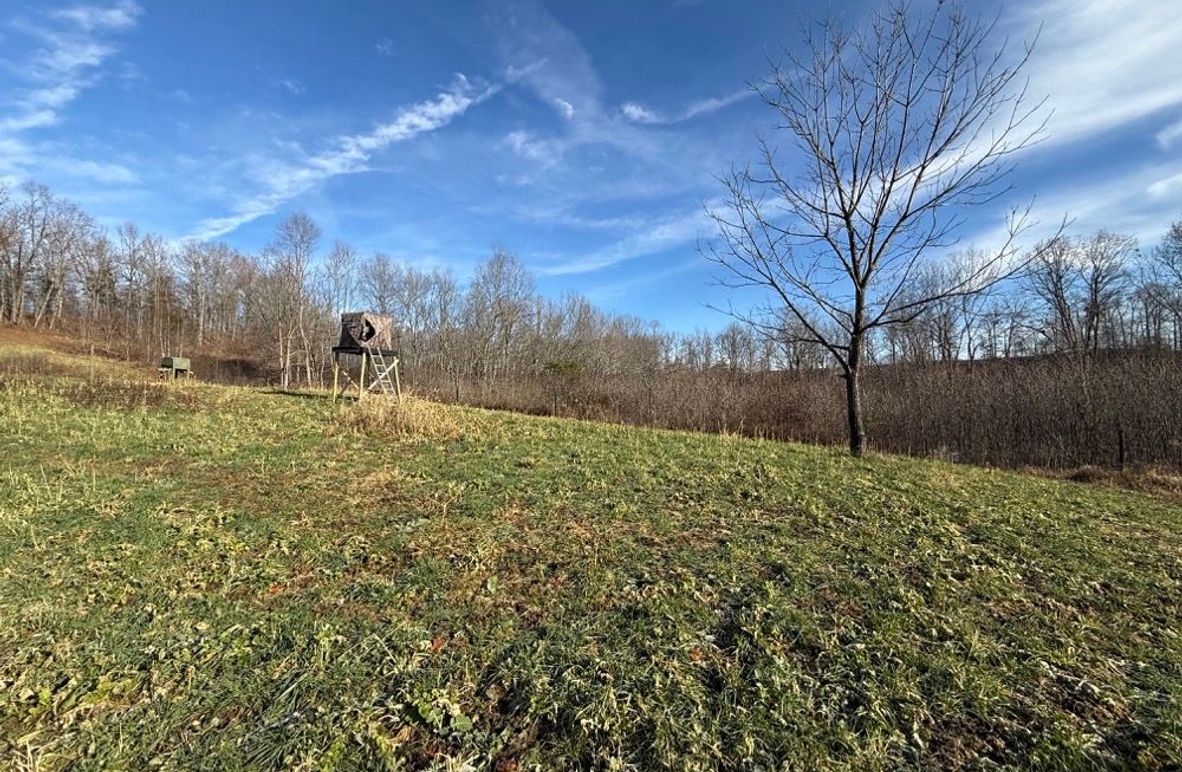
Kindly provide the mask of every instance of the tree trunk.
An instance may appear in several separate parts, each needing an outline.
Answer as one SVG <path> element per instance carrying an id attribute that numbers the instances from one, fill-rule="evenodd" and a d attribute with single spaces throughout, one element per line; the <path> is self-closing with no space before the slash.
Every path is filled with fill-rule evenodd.
<path id="1" fill-rule="evenodd" d="M 34 328 L 40 327 L 46 313 L 49 309 L 54 296 L 55 283 L 50 282 L 47 288 L 41 304 L 39 306 L 34 318 Z"/>
<path id="2" fill-rule="evenodd" d="M 11 319 L 9 320 L 15 325 L 21 325 L 23 318 L 23 312 L 25 301 L 25 286 L 26 277 L 23 275 L 18 275 L 13 278 L 14 283 L 10 308 Z"/>
<path id="3" fill-rule="evenodd" d="M 856 334 L 850 338 L 849 359 L 845 371 L 848 430 L 849 450 L 853 456 L 860 457 L 865 453 L 866 440 L 863 422 L 860 371 L 863 344 L 862 335 Z"/>
<path id="4" fill-rule="evenodd" d="M 856 367 L 851 369 L 845 374 L 846 386 L 849 449 L 852 455 L 859 457 L 864 455 L 866 442 L 862 414 L 860 373 Z"/>

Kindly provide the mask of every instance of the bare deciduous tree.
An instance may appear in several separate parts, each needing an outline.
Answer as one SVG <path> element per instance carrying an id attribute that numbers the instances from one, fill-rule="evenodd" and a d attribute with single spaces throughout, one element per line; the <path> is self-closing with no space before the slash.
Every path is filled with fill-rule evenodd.
<path id="1" fill-rule="evenodd" d="M 479 266 L 468 291 L 465 308 L 466 320 L 475 339 L 475 368 L 486 383 L 496 382 L 497 377 L 509 368 L 518 334 L 526 323 L 534 290 L 532 277 L 518 258 L 502 248 L 496 248 L 490 258 Z"/>
<path id="2" fill-rule="evenodd" d="M 370 308 L 380 314 L 392 314 L 396 291 L 395 265 L 388 255 L 378 252 L 362 264 L 359 280 L 359 287 L 363 298 Z"/>
<path id="3" fill-rule="evenodd" d="M 22 323 L 26 309 L 30 278 L 45 257 L 51 228 L 51 214 L 56 200 L 46 186 L 31 182 L 22 186 L 23 199 L 6 213 L 4 230 L 9 234 L 3 254 L 3 261 L 0 265 L 5 281 L 5 290 L 3 304 L 7 320 L 16 324 Z"/>
<path id="4" fill-rule="evenodd" d="M 81 253 L 93 236 L 94 221 L 74 204 L 60 200 L 54 200 L 51 207 L 45 254 L 40 267 L 40 298 L 36 306 L 34 326 L 41 326 L 48 316 L 50 328 L 54 326 L 62 312 L 70 272 L 76 268 L 81 258 Z"/>
<path id="5" fill-rule="evenodd" d="M 1175 318 L 1182 318 L 1182 219 L 1173 222 L 1161 242 L 1153 251 L 1153 270 L 1159 302 L 1171 311 Z"/>
<path id="6" fill-rule="evenodd" d="M 1128 236 L 1101 231 L 1086 239 L 1056 237 L 1040 248 L 1027 278 L 1029 288 L 1044 310 L 1045 318 L 1040 330 L 1052 350 L 1093 355 L 1107 338 L 1110 342 L 1120 337 L 1113 328 L 1116 309 L 1123 292 L 1127 266 L 1136 250 L 1136 240 Z"/>
<path id="7" fill-rule="evenodd" d="M 712 213 L 721 239 L 707 254 L 726 270 L 725 286 L 763 288 L 768 300 L 751 313 L 735 314 L 766 334 L 783 338 L 785 309 L 801 339 L 821 346 L 841 370 L 846 383 L 849 449 L 858 456 L 866 447 L 860 378 L 869 334 L 876 329 L 908 321 L 935 302 L 981 292 L 1015 271 L 1018 260 L 1014 239 L 1027 225 L 1026 211 L 1011 211 L 1003 244 L 964 270 L 919 293 L 914 281 L 933 253 L 953 245 L 966 208 L 995 200 L 1002 192 L 1013 154 L 1037 140 L 1043 130 L 1041 103 L 1029 101 L 1019 74 L 1030 53 L 1030 45 L 1010 59 L 1004 44 L 992 48 L 993 26 L 943 2 L 927 13 L 899 3 L 876 13 L 867 29 L 850 34 L 836 21 L 825 22 L 808 39 L 809 55 L 775 65 L 771 77 L 754 87 L 776 116 L 794 154 L 789 160 L 769 140 L 761 140 L 761 169 L 735 169 L 725 180 L 727 205 Z"/>
<path id="8" fill-rule="evenodd" d="M 282 387 L 289 387 L 297 353 L 304 359 L 306 381 L 313 383 L 312 360 L 312 345 L 308 335 L 308 318 L 310 265 L 321 234 L 319 228 L 309 216 L 300 211 L 289 216 L 278 226 L 275 239 L 266 249 L 270 259 L 270 308 L 274 333 L 277 337 Z M 298 353 L 295 348 L 297 340 L 301 348 Z"/>
<path id="9" fill-rule="evenodd" d="M 323 290 L 326 301 L 334 315 L 343 313 L 349 310 L 358 284 L 356 275 L 358 258 L 357 252 L 349 243 L 337 240 L 327 256 L 323 268 Z"/>
<path id="10" fill-rule="evenodd" d="M 1094 354 L 1101 348 L 1102 339 L 1115 340 L 1119 337 L 1113 329 L 1116 307 L 1123 293 L 1128 264 L 1135 253 L 1137 246 L 1135 238 L 1105 231 L 1101 231 L 1079 244 L 1082 255 L 1085 299 L 1083 313 L 1084 344 L 1087 351 Z"/>

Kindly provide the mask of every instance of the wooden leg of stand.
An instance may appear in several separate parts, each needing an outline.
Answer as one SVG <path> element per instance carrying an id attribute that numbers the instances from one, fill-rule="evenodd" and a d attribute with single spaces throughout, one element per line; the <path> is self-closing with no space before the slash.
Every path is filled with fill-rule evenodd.
<path id="1" fill-rule="evenodd" d="M 337 401 L 338 395 L 339 378 L 340 368 L 337 354 L 333 354 L 333 383 L 332 400 L 334 403 Z"/>

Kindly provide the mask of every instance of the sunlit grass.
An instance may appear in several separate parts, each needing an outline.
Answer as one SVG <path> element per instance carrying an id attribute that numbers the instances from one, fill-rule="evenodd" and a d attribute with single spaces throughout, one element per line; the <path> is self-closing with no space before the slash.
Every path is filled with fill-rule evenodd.
<path id="1" fill-rule="evenodd" d="M 383 395 L 370 395 L 360 401 L 347 403 L 341 408 L 340 419 L 344 424 L 371 435 L 392 437 L 401 439 L 440 440 L 458 439 L 464 434 L 465 424 L 458 418 L 459 412 L 446 406 L 407 393 L 399 399 L 393 399 Z"/>
<path id="2" fill-rule="evenodd" d="M 832 449 L 518 416 L 435 405 L 334 404 L 324 395 L 156 383 L 111 372 L 91 378 L 86 360 L 65 358 L 54 371 L 0 366 L 0 757 L 18 768 L 144 768 L 617 767 L 846 769 L 1135 766 L 1182 766 L 1182 511 L 1169 499 L 1027 476 L 891 457 L 854 460 Z"/>

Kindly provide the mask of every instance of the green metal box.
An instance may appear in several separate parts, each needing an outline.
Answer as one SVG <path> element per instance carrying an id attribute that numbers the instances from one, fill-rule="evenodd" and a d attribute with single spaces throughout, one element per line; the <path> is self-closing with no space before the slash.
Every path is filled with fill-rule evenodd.
<path id="1" fill-rule="evenodd" d="M 160 362 L 161 369 L 169 369 L 187 371 L 190 369 L 190 360 L 185 357 L 163 357 Z"/>

